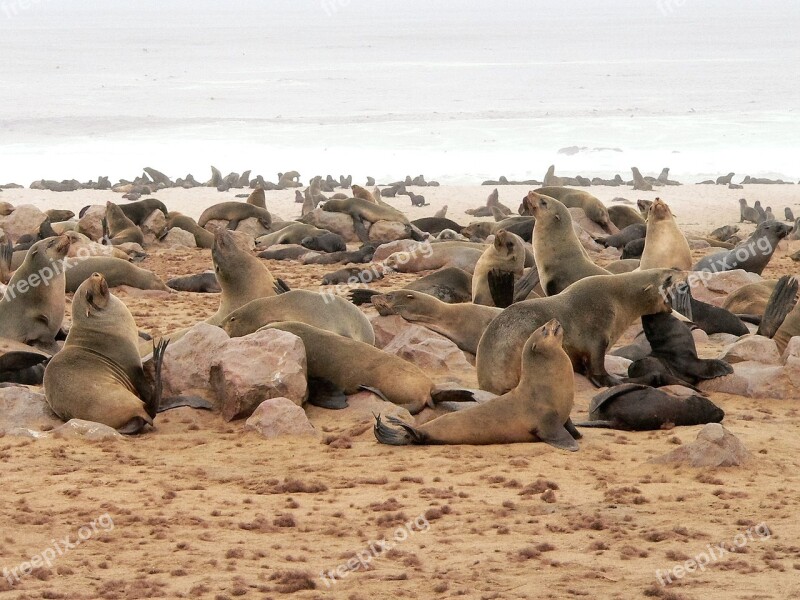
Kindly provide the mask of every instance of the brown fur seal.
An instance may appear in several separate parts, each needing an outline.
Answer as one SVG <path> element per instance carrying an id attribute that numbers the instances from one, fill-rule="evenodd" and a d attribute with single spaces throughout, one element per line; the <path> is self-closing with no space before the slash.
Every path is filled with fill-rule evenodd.
<path id="1" fill-rule="evenodd" d="M 465 213 L 474 216 L 481 217 L 493 215 L 493 208 L 498 210 L 506 215 L 511 215 L 511 209 L 499 202 L 499 193 L 496 187 L 489 195 L 487 198 L 486 205 L 478 208 L 465 210 Z"/>
<path id="2" fill-rule="evenodd" d="M 514 388 L 519 380 L 520 353 L 525 341 L 536 328 L 554 317 L 564 324 L 564 347 L 572 360 L 574 370 L 585 375 L 597 386 L 617 384 L 618 380 L 607 373 L 604 364 L 605 353 L 634 321 L 643 315 L 671 311 L 667 293 L 673 284 L 686 278 L 681 272 L 667 269 L 652 269 L 617 275 L 601 275 L 581 279 L 556 296 L 528 300 L 517 303 L 506 309 L 490 323 L 480 341 L 476 358 L 479 386 L 483 389 L 496 393 L 504 393 Z"/>
<path id="3" fill-rule="evenodd" d="M 269 248 L 274 245 L 283 244 L 300 244 L 303 239 L 307 237 L 328 233 L 328 230 L 321 229 L 314 226 L 302 223 L 292 223 L 277 231 L 259 237 L 256 241 L 257 249 L 264 250 Z"/>
<path id="4" fill-rule="evenodd" d="M 646 237 L 640 264 L 640 269 L 665 268 L 673 268 L 683 270 L 690 270 L 692 265 L 691 250 L 685 237 L 680 230 L 668 205 L 656 197 L 648 212 Z"/>
<path id="5" fill-rule="evenodd" d="M 633 179 L 633 189 L 641 191 L 653 191 L 653 186 L 644 179 L 637 167 L 633 167 L 631 168 Z"/>
<path id="6" fill-rule="evenodd" d="M 103 276 L 96 272 L 82 283 L 73 300 L 73 323 L 63 348 L 45 368 L 44 381 L 46 400 L 54 412 L 65 421 L 76 418 L 105 424 L 124 433 L 137 433 L 147 424 L 152 424 L 160 402 L 160 384 L 147 380 L 138 351 L 138 331 L 134 320 L 124 303 L 111 294 Z M 155 358 L 160 363 L 160 354 Z"/>
<path id="7" fill-rule="evenodd" d="M 495 233 L 494 242 L 487 247 L 477 262 L 473 273 L 472 284 L 472 299 L 473 303 L 487 306 L 504 308 L 513 303 L 514 285 L 522 275 L 525 262 L 525 250 L 523 240 L 515 235 L 504 230 L 500 230 Z"/>
<path id="8" fill-rule="evenodd" d="M 452 267 L 463 269 L 471 274 L 486 247 L 480 244 L 475 247 L 467 246 L 460 242 L 438 242 L 434 244 L 419 244 L 416 248 L 406 252 L 396 252 L 385 259 L 384 265 L 399 272 L 408 273 Z"/>
<path id="9" fill-rule="evenodd" d="M 366 316 L 351 303 L 344 299 L 332 294 L 323 294 L 302 290 L 294 290 L 272 297 L 255 299 L 229 314 L 219 325 L 231 337 L 241 337 L 254 332 L 266 325 L 282 321 L 298 321 L 343 336 L 369 344 L 374 346 L 375 338 L 373 328 Z"/>
<path id="10" fill-rule="evenodd" d="M 616 228 L 611 221 L 609 215 L 608 210 L 599 199 L 587 192 L 566 187 L 556 186 L 544 187 L 534 190 L 535 193 L 553 198 L 564 204 L 567 208 L 579 208 L 583 209 L 587 217 L 599 225 L 602 229 L 610 234 L 617 233 Z M 523 204 L 520 208 L 520 215 L 524 207 L 524 200 Z"/>
<path id="11" fill-rule="evenodd" d="M 62 261 L 68 252 L 71 240 L 66 236 L 60 236 L 39 241 L 30 248 L 21 266 L 14 272 L 0 302 L 0 337 L 35 346 L 51 351 L 55 349 L 55 338 L 61 329 L 65 307 L 65 281 L 64 268 Z"/>
<path id="12" fill-rule="evenodd" d="M 144 241 L 144 237 L 140 228 L 130 219 L 126 216 L 119 206 L 109 201 L 106 205 L 106 221 L 108 228 L 109 237 L 112 245 L 116 245 L 131 242 L 143 245 Z"/>
<path id="13" fill-rule="evenodd" d="M 188 232 L 194 236 L 196 244 L 198 248 L 211 248 L 213 245 L 214 235 L 207 230 L 199 226 L 195 220 L 187 216 L 177 212 L 169 212 L 166 225 L 167 229 L 178 228 Z"/>
<path id="14" fill-rule="evenodd" d="M 723 308 L 735 314 L 760 315 L 764 314 L 769 299 L 777 283 L 777 280 L 766 280 L 755 283 L 747 284 L 730 293 L 725 299 L 722 304 Z"/>
<path id="15" fill-rule="evenodd" d="M 213 271 L 206 272 L 169 279 L 166 283 L 167 286 L 177 291 L 200 293 L 217 293 L 221 292 L 221 288 Z"/>
<path id="16" fill-rule="evenodd" d="M 163 202 L 155 198 L 148 198 L 134 202 L 119 206 L 123 213 L 135 224 L 139 226 L 156 210 L 160 210 L 166 218 L 169 215 L 167 209 Z"/>
<path id="17" fill-rule="evenodd" d="M 615 205 L 607 209 L 609 218 L 611 221 L 620 231 L 631 225 L 638 224 L 644 224 L 645 220 L 640 213 L 628 206 L 620 205 Z"/>
<path id="18" fill-rule="evenodd" d="M 469 393 L 452 394 L 452 390 L 439 390 L 422 370 L 408 361 L 380 350 L 369 344 L 345 337 L 299 322 L 282 322 L 266 326 L 290 332 L 301 338 L 305 346 L 308 377 L 325 382 L 349 395 L 366 388 L 381 395 L 387 400 L 405 408 L 412 414 L 417 414 L 427 406 L 432 408 L 436 402 L 459 399 L 465 400 L 473 398 Z"/>
<path id="19" fill-rule="evenodd" d="M 579 427 L 602 427 L 630 431 L 644 431 L 666 429 L 676 426 L 687 426 L 722 422 L 725 413 L 707 398 L 696 395 L 680 396 L 669 394 L 662 390 L 639 384 L 623 384 L 611 388 L 595 396 L 589 407 L 589 422 L 575 423 Z"/>
<path id="20" fill-rule="evenodd" d="M 569 419 L 574 401 L 574 387 L 570 360 L 562 347 L 563 331 L 558 321 L 553 319 L 537 329 L 529 336 L 521 352 L 518 368 L 522 375 L 513 390 L 474 407 L 441 416 L 419 426 L 412 426 L 390 416 L 387 421 L 400 429 L 393 429 L 383 424 L 377 415 L 374 430 L 377 439 L 382 443 L 394 445 L 421 444 L 489 444 L 520 443 L 542 441 L 561 449 L 576 451 L 579 447 L 571 431 L 575 431 Z"/>
<path id="21" fill-rule="evenodd" d="M 403 289 L 415 291 L 432 296 L 445 303 L 451 304 L 471 302 L 472 278 L 471 274 L 461 269 L 453 267 L 447 267 L 438 270 L 415 281 L 406 285 Z M 363 289 L 354 289 L 349 294 L 349 298 L 354 304 L 359 305 L 369 302 L 371 298 L 380 293 L 373 290 Z"/>
<path id="22" fill-rule="evenodd" d="M 774 221 L 762 221 L 750 237 L 739 244 L 731 250 L 713 253 L 702 258 L 691 268 L 694 270 L 716 272 L 740 269 L 760 275 L 766 267 L 778 247 L 779 242 L 787 236 L 791 229 L 788 225 Z"/>
<path id="23" fill-rule="evenodd" d="M 266 229 L 272 224 L 272 218 L 269 212 L 265 209 L 254 205 L 242 202 L 230 201 L 213 205 L 209 208 L 205 209 L 198 220 L 198 225 L 203 228 L 209 220 L 223 220 L 228 221 L 228 229 L 235 230 L 240 221 L 250 218 L 256 218 Z"/>
<path id="24" fill-rule="evenodd" d="M 532 190 L 524 200 L 525 207 L 536 219 L 533 237 L 533 244 L 535 261 L 539 274 L 542 288 L 548 296 L 556 295 L 579 279 L 595 275 L 607 275 L 608 271 L 594 264 L 589 258 L 574 230 L 570 213 L 561 202 Z"/>
<path id="25" fill-rule="evenodd" d="M 371 301 L 381 316 L 398 315 L 407 321 L 420 324 L 452 340 L 462 350 L 475 355 L 481 337 L 489 323 L 503 311 L 499 308 L 469 303 L 448 304 L 429 294 L 409 289 L 402 289 L 384 294 L 371 295 Z"/>
<path id="26" fill-rule="evenodd" d="M 251 192 L 247 198 L 246 203 L 266 210 L 265 193 L 263 188 L 257 187 Z"/>
<path id="27" fill-rule="evenodd" d="M 102 274 L 107 285 L 114 287 L 125 285 L 144 290 L 153 290 L 170 291 L 169 287 L 154 273 L 148 270 L 140 268 L 127 261 L 118 258 L 107 256 L 94 256 L 85 258 L 71 258 L 65 260 L 66 292 L 75 292 L 81 284 L 95 272 Z"/>

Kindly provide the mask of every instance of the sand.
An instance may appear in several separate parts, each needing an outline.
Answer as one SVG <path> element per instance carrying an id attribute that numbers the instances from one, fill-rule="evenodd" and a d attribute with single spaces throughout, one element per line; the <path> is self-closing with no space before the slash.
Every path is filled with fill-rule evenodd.
<path id="1" fill-rule="evenodd" d="M 0 472 L 4 488 L 0 505 L 0 568 L 11 570 L 58 543 L 92 521 L 100 524 L 88 539 L 14 584 L 0 577 L 2 598 L 346 598 L 609 598 L 800 598 L 800 526 L 796 518 L 800 494 L 800 417 L 795 400 L 759 400 L 714 393 L 710 397 L 726 411 L 724 425 L 745 444 L 754 457 L 745 467 L 710 470 L 649 464 L 648 460 L 694 440 L 700 426 L 645 433 L 587 430 L 578 453 L 565 453 L 543 444 L 478 447 L 387 447 L 374 441 L 370 422 L 341 422 L 336 413 L 315 408 L 310 418 L 323 437 L 266 440 L 212 414 L 182 408 L 158 416 L 156 430 L 134 438 L 100 442 L 0 438 Z M 685 231 L 698 234 L 738 221 L 738 197 L 760 201 L 781 216 L 786 205 L 800 215 L 800 186 L 747 186 L 745 190 L 689 185 L 645 193 L 623 188 L 590 188 L 607 204 L 616 196 L 667 200 Z M 157 336 L 198 321 L 217 310 L 217 296 L 116 289 L 143 330 Z M 447 203 L 449 217 L 466 224 L 470 219 L 462 210 L 482 204 L 491 187 L 416 188 L 432 205 L 412 210 L 405 197 L 388 200 L 411 217 L 428 216 Z M 210 268 L 210 251 L 154 249 L 141 265 L 166 278 Z M 5 189 L 0 200 L 71 209 L 120 197 L 112 192 L 56 193 Z M 197 217 L 207 205 L 234 197 L 234 192 L 199 189 L 158 192 L 169 208 Z M 731 546 L 744 539 L 746 544 L 694 572 L 661 587 L 656 577 L 721 543 Z M 338 268 L 269 261 L 270 268 L 293 287 L 317 289 L 321 274 Z M 266 193 L 269 210 L 287 219 L 300 215 L 291 191 Z M 781 245 L 764 275 L 770 277 L 799 271 L 787 255 L 799 242 Z M 574 420 L 584 419 L 594 390 L 578 381 Z M 527 187 L 500 187 L 500 200 L 515 210 Z M 374 286 L 393 290 L 418 276 L 395 274 Z M 386 539 L 394 547 L 373 557 L 369 541 Z M 345 564 L 335 582 L 320 575 Z M 714 357 L 719 347 L 703 346 L 700 354 Z M 347 562 L 360 554 L 363 562 L 348 571 Z"/>

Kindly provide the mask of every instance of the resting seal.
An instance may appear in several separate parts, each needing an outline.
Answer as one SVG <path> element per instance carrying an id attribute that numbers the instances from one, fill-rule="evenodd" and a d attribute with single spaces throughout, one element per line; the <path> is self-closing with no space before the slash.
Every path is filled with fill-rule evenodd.
<path id="1" fill-rule="evenodd" d="M 200 293 L 217 293 L 222 292 L 213 270 L 197 274 L 184 276 L 171 279 L 166 282 L 167 286 L 177 291 Z"/>
<path id="2" fill-rule="evenodd" d="M 403 289 L 422 293 L 433 297 L 445 303 L 471 303 L 472 275 L 464 270 L 454 267 L 447 267 L 434 272 L 406 285 Z M 350 300 L 356 305 L 364 304 L 380 293 L 370 289 L 354 289 L 349 294 Z"/>
<path id="3" fill-rule="evenodd" d="M 470 444 L 474 445 L 535 442 L 542 441 L 560 449 L 575 451 L 579 449 L 575 437 L 580 437 L 569 420 L 574 401 L 574 387 L 570 360 L 562 347 L 563 331 L 557 320 L 553 319 L 534 331 L 525 343 L 521 353 L 519 371 L 523 374 L 515 388 L 504 394 L 479 405 L 441 416 L 419 426 L 412 426 L 394 417 L 388 417 L 387 422 L 400 428 L 395 430 L 383 424 L 377 415 L 374 433 L 379 442 L 394 445 L 423 444 Z"/>
<path id="4" fill-rule="evenodd" d="M 169 287 L 153 272 L 138 267 L 125 260 L 108 256 L 95 256 L 84 258 L 71 258 L 64 260 L 67 292 L 75 292 L 84 281 L 96 272 L 102 274 L 107 285 L 111 287 L 125 285 L 144 290 L 153 290 L 170 291 Z"/>
<path id="5" fill-rule="evenodd" d="M 602 229 L 610 234 L 617 233 L 616 228 L 611 222 L 607 208 L 603 205 L 601 201 L 587 192 L 566 187 L 558 186 L 548 186 L 534 190 L 535 193 L 556 199 L 568 208 L 579 208 L 583 209 L 587 217 L 599 225 Z M 520 214 L 526 214 L 521 211 L 524 206 L 524 200 L 520 209 Z"/>
<path id="6" fill-rule="evenodd" d="M 272 218 L 269 212 L 265 209 L 254 205 L 241 202 L 231 201 L 213 205 L 209 208 L 205 209 L 198 220 L 198 226 L 203 227 L 211 220 L 223 220 L 228 221 L 227 229 L 235 230 L 240 221 L 250 218 L 257 218 L 264 228 L 269 228 L 272 222 Z"/>

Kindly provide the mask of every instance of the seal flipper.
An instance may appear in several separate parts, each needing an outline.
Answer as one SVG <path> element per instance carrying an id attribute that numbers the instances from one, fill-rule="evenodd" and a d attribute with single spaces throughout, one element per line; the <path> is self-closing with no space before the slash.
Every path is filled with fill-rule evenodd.
<path id="1" fill-rule="evenodd" d="M 692 305 L 692 298 L 690 286 L 686 282 L 681 282 L 673 287 L 673 289 L 669 292 L 672 308 L 691 321 L 693 320 Z"/>
<path id="2" fill-rule="evenodd" d="M 136 390 L 137 394 L 145 403 L 145 410 L 152 420 L 158 412 L 161 400 L 162 390 L 162 385 L 161 376 L 164 357 L 164 353 L 169 343 L 169 339 L 165 340 L 162 337 L 157 343 L 153 341 L 153 352 L 151 360 L 144 364 L 136 379 L 132 382 Z"/>
<path id="3" fill-rule="evenodd" d="M 291 291 L 291 289 L 288 285 L 283 279 L 279 278 L 275 278 L 274 287 L 273 285 L 274 291 L 279 295 Z"/>
<path id="4" fill-rule="evenodd" d="M 434 387 L 431 391 L 431 397 L 433 405 L 445 402 L 478 402 L 478 401 L 473 390 L 458 388 L 440 388 Z"/>
<path id="5" fill-rule="evenodd" d="M 354 227 L 355 232 L 362 243 L 369 243 L 370 241 L 367 230 L 362 220 L 358 217 L 352 216 Z"/>
<path id="6" fill-rule="evenodd" d="M 397 417 L 387 415 L 386 420 L 390 423 L 399 427 L 399 429 L 395 429 L 383 423 L 380 415 L 375 415 L 376 421 L 373 429 L 376 439 L 382 444 L 401 446 L 399 445 L 425 444 L 425 436 L 420 432 Z"/>
<path id="7" fill-rule="evenodd" d="M 228 230 L 235 231 L 238 226 L 239 222 L 239 219 L 230 219 L 232 220 L 228 221 L 227 228 Z"/>
<path id="8" fill-rule="evenodd" d="M 125 425 L 117 429 L 118 432 L 123 434 L 130 435 L 136 434 L 142 431 L 147 424 L 150 424 L 143 418 L 137 416 L 128 421 Z"/>
<path id="9" fill-rule="evenodd" d="M 347 398 L 342 389 L 336 386 L 329 380 L 317 377 L 308 377 L 308 388 L 309 392 L 308 401 L 309 404 L 323 408 L 335 410 L 347 408 L 348 406 Z"/>
<path id="10" fill-rule="evenodd" d="M 789 275 L 785 275 L 779 279 L 767 303 L 764 314 L 756 334 L 772 338 L 780 327 L 789 312 L 793 309 L 798 289 L 798 284 L 797 279 Z"/>
<path id="11" fill-rule="evenodd" d="M 566 429 L 564 424 L 560 423 L 556 412 L 546 414 L 537 427 L 531 433 L 541 441 L 560 449 L 572 451 L 577 451 L 579 447 L 578 443 Z"/>
<path id="12" fill-rule="evenodd" d="M 527 274 L 526 274 L 516 282 L 514 290 L 514 302 L 518 302 L 526 299 L 533 290 L 540 282 L 540 276 L 536 267 L 535 266 L 530 268 Z"/>
<path id="13" fill-rule="evenodd" d="M 575 425 L 569 417 L 564 425 L 565 428 L 575 440 L 580 439 L 584 436 L 576 429 Z"/>
<path id="14" fill-rule="evenodd" d="M 359 389 L 362 390 L 367 391 L 376 395 L 382 399 L 382 400 L 388 402 L 392 402 L 388 398 L 383 392 L 376 388 L 368 386 L 362 385 L 358 385 Z"/>
<path id="15" fill-rule="evenodd" d="M 617 429 L 617 422 L 608 420 L 599 420 L 595 421 L 591 421 L 579 422 L 575 424 L 579 427 L 588 428 L 600 428 Z"/>
<path id="16" fill-rule="evenodd" d="M 381 294 L 380 292 L 372 290 L 366 289 L 354 289 L 349 292 L 348 295 L 349 300 L 355 305 L 358 306 L 370 303 L 372 296 Z"/>
<path id="17" fill-rule="evenodd" d="M 515 277 L 513 272 L 496 269 L 491 269 L 487 274 L 487 281 L 492 299 L 496 307 L 502 308 L 506 308 L 514 302 L 514 281 Z"/>
<path id="18" fill-rule="evenodd" d="M 162 399 L 158 408 L 158 413 L 181 407 L 188 407 L 198 409 L 212 410 L 214 405 L 210 402 L 198 396 L 175 396 Z"/>

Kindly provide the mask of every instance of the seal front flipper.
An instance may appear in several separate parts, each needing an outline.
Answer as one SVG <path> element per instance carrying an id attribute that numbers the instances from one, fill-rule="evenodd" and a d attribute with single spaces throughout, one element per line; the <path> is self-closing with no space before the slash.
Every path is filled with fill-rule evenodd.
<path id="1" fill-rule="evenodd" d="M 376 421 L 373 431 L 377 440 L 382 444 L 401 446 L 399 445 L 421 444 L 425 444 L 425 436 L 414 428 L 395 416 L 387 416 L 386 419 L 389 423 L 398 427 L 397 429 L 390 427 L 382 422 L 380 415 L 375 415 Z"/>
<path id="2" fill-rule="evenodd" d="M 686 282 L 681 282 L 673 287 L 670 293 L 672 308 L 691 321 L 693 320 L 692 305 L 692 299 L 690 286 Z"/>
<path id="3" fill-rule="evenodd" d="M 342 389 L 329 380 L 318 377 L 308 377 L 308 403 L 318 407 L 335 410 L 347 408 L 348 406 L 347 398 Z"/>
<path id="4" fill-rule="evenodd" d="M 577 451 L 579 447 L 578 443 L 559 420 L 558 416 L 554 411 L 544 416 L 540 421 L 538 426 L 531 433 L 541 441 L 560 449 L 572 451 Z"/>
<path id="5" fill-rule="evenodd" d="M 530 268 L 526 274 L 516 282 L 514 292 L 514 302 L 518 302 L 526 299 L 537 285 L 540 283 L 540 276 L 536 267 L 535 266 Z"/>
<path id="6" fill-rule="evenodd" d="M 431 392 L 432 406 L 444 402 L 478 402 L 475 391 L 467 389 L 457 388 L 441 388 L 435 385 Z"/>
<path id="7" fill-rule="evenodd" d="M 579 427 L 588 428 L 598 428 L 617 429 L 619 424 L 615 421 L 607 420 L 599 420 L 597 421 L 589 421 L 579 422 L 575 424 Z"/>
<path id="8" fill-rule="evenodd" d="M 487 274 L 487 280 L 491 296 L 495 306 L 501 308 L 506 308 L 514 302 L 514 282 L 515 276 L 513 272 L 496 269 L 491 269 Z"/>
<path id="9" fill-rule="evenodd" d="M 796 278 L 792 276 L 786 275 L 779 279 L 769 299 L 762 319 L 756 334 L 772 338 L 780 327 L 788 314 L 793 309 L 798 289 L 798 282 Z"/>
<path id="10" fill-rule="evenodd" d="M 291 289 L 285 281 L 280 278 L 276 278 L 274 284 L 274 291 L 279 295 L 291 291 Z"/>
<path id="11" fill-rule="evenodd" d="M 355 305 L 358 306 L 370 303 L 372 296 L 381 294 L 381 293 L 373 290 L 365 289 L 354 289 L 349 292 L 348 295 L 349 300 Z"/>
<path id="12" fill-rule="evenodd" d="M 356 216 L 352 216 L 354 227 L 355 232 L 359 239 L 363 243 L 369 243 L 370 241 L 367 230 L 363 222 L 360 218 Z"/>

